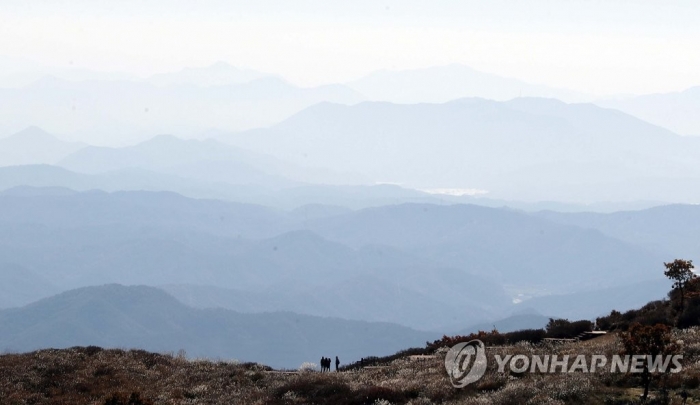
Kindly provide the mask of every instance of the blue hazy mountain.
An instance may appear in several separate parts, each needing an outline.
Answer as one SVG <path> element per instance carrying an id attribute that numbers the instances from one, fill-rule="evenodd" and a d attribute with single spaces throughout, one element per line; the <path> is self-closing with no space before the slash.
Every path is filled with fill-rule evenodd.
<path id="1" fill-rule="evenodd" d="M 650 301 L 665 299 L 672 288 L 672 282 L 668 279 L 663 277 L 663 263 L 655 263 L 661 277 L 641 282 L 632 280 L 627 284 L 603 289 L 565 294 L 555 294 L 531 298 L 520 303 L 517 307 L 545 314 L 551 314 L 572 320 L 577 319 L 586 319 L 594 321 L 596 317 L 607 315 L 613 310 L 623 312 L 640 307 Z"/>
<path id="2" fill-rule="evenodd" d="M 405 251 L 384 247 L 354 249 L 322 238 L 309 231 L 291 229 L 303 226 L 307 216 L 297 212 L 289 214 L 256 206 L 190 199 L 167 193 L 91 193 L 34 195 L 14 192 L 0 196 L 0 205 L 4 210 L 0 218 L 0 228 L 6 237 L 0 238 L 0 260 L 14 260 L 52 281 L 62 289 L 112 282 L 155 285 L 168 284 L 204 284 L 261 293 L 274 289 L 281 290 L 299 303 L 280 306 L 276 309 L 300 308 L 310 303 L 309 294 L 320 302 L 323 296 L 346 295 L 346 301 L 355 304 L 335 309 L 328 305 L 320 315 L 342 315 L 348 318 L 361 319 L 374 311 L 373 304 L 389 298 L 386 294 L 401 290 L 401 299 L 395 302 L 397 311 L 378 311 L 367 319 L 390 320 L 425 328 L 451 322 L 456 312 L 447 310 L 440 316 L 414 312 L 414 307 L 424 301 L 431 302 L 431 308 L 473 308 L 467 315 L 475 321 L 491 313 L 497 314 L 510 303 L 503 289 L 485 277 L 461 277 L 462 271 L 419 258 Z"/>
<path id="3" fill-rule="evenodd" d="M 594 102 L 602 106 L 617 109 L 659 126 L 666 128 L 683 135 L 700 136 L 700 118 L 697 113 L 700 108 L 700 85 L 678 92 L 663 93 L 599 100 Z"/>
<path id="4" fill-rule="evenodd" d="M 215 199 L 268 206 L 283 209 L 297 209 L 305 206 L 340 207 L 345 210 L 408 203 L 449 204 L 462 203 L 474 204 L 497 208 L 509 207 L 532 212 L 555 209 L 565 212 L 608 212 L 652 207 L 662 204 L 654 201 L 604 202 L 595 204 L 563 203 L 553 201 L 527 202 L 512 200 L 504 200 L 475 196 L 455 196 L 434 194 L 390 184 L 360 185 L 301 184 L 273 175 L 264 174 L 256 178 L 266 180 L 261 184 L 248 184 L 249 179 L 240 172 L 225 178 L 226 182 L 216 182 L 182 177 L 178 175 L 137 168 L 127 168 L 96 174 L 77 173 L 58 166 L 44 165 L 23 165 L 19 166 L 0 167 L 0 191 L 19 187 L 64 188 L 80 191 L 99 190 L 110 192 L 119 191 L 164 191 L 173 192 L 192 198 Z M 330 176 L 337 179 L 336 174 L 322 171 L 300 169 L 299 176 Z M 217 162 L 206 161 L 202 163 L 202 171 L 216 173 Z M 230 169 L 234 164 L 225 163 L 225 168 Z M 225 175 L 226 171 L 222 169 L 217 176 Z M 257 173 L 255 169 L 248 167 L 249 172 Z M 203 178 L 202 173 L 192 176 Z M 243 184 L 231 184 L 239 180 Z M 294 171 L 287 175 L 296 175 Z"/>
<path id="5" fill-rule="evenodd" d="M 227 202 L 215 200 L 191 199 L 174 193 L 164 192 L 129 191 L 109 193 L 98 191 L 92 191 L 76 193 L 56 193 L 50 188 L 47 193 L 24 193 L 11 191 L 0 194 L 0 204 L 4 208 L 0 214 L 0 224 L 39 224 L 60 228 L 96 227 L 103 226 L 122 225 L 130 227 L 178 228 L 204 231 L 208 234 L 257 238 L 271 237 L 289 229 L 291 222 L 283 211 L 255 205 Z"/>
<path id="6" fill-rule="evenodd" d="M 406 204 L 350 211 L 341 209 L 310 216 L 303 210 L 286 211 L 247 204 L 187 198 L 173 193 L 133 192 L 73 192 L 55 189 L 40 190 L 24 188 L 0 193 L 0 261 L 22 266 L 61 290 L 97 284 L 110 283 L 187 286 L 178 297 L 193 305 L 229 307 L 241 311 L 290 309 L 319 315 L 363 319 L 386 320 L 425 329 L 435 329 L 443 325 L 467 325 L 509 314 L 516 298 L 592 291 L 629 284 L 629 280 L 657 280 L 665 253 L 617 239 L 596 230 L 560 224 L 522 212 L 469 205 Z M 233 291 L 230 296 L 196 288 L 191 286 L 214 286 Z M 384 300 L 392 303 L 377 311 L 376 307 Z"/>
<path id="7" fill-rule="evenodd" d="M 186 135 L 198 133 L 210 128 L 237 130 L 269 126 L 282 120 L 307 107 L 323 101 L 352 104 L 364 100 L 357 92 L 341 85 L 330 85 L 311 88 L 303 88 L 292 85 L 279 78 L 265 77 L 248 82 L 205 87 L 188 84 L 162 86 L 134 80 L 102 80 L 68 81 L 53 77 L 45 77 L 25 87 L 0 90 L 0 119 L 7 128 L 19 128 L 36 125 L 54 133 L 70 134 L 72 140 L 80 140 L 93 145 L 125 145 L 145 140 L 159 133 Z"/>
<path id="8" fill-rule="evenodd" d="M 53 164 L 64 158 L 74 152 L 86 146 L 85 144 L 74 142 L 66 142 L 57 138 L 37 127 L 32 126 L 5 138 L 0 138 L 0 166 L 28 165 L 29 164 Z"/>
<path id="9" fill-rule="evenodd" d="M 332 205 L 355 209 L 408 202 L 449 203 L 451 199 L 393 185 L 361 185 L 303 184 L 275 175 L 266 174 L 248 166 L 245 173 L 235 172 L 218 182 L 206 180 L 204 173 L 215 173 L 214 178 L 224 176 L 236 163 L 205 161 L 191 164 L 202 168 L 200 173 L 186 173 L 190 178 L 141 168 L 127 168 L 95 174 L 78 173 L 61 167 L 48 165 L 31 165 L 0 167 L 0 190 L 7 190 L 18 187 L 35 187 L 66 188 L 79 191 L 100 190 L 109 192 L 122 191 L 162 191 L 173 192 L 193 198 L 215 199 L 262 205 L 284 209 L 294 209 L 311 204 Z M 303 176 L 325 176 L 324 172 L 302 170 L 296 174 Z M 484 201 L 497 206 L 504 206 L 506 202 Z M 258 184 L 249 183 L 253 178 L 263 182 Z M 535 204 L 534 208 L 550 207 L 549 203 L 543 206 Z M 289 175 L 296 175 L 293 170 Z M 327 173 L 331 177 L 336 175 Z"/>
<path id="10" fill-rule="evenodd" d="M 244 290 L 198 285 L 167 285 L 162 287 L 177 298 L 190 305 L 201 307 L 226 308 L 244 312 L 259 312 L 285 310 L 314 315 L 339 317 L 349 319 L 393 322 L 423 330 L 441 330 L 450 325 L 461 325 L 499 316 L 510 307 L 511 300 L 500 286 L 484 276 L 466 275 L 462 270 L 432 265 L 391 248 L 362 249 L 362 263 L 352 259 L 353 265 L 365 266 L 365 270 L 343 271 L 344 275 L 322 284 L 323 277 L 311 274 L 306 282 L 297 278 L 262 289 Z M 384 266 L 375 264 L 379 260 L 384 261 Z M 343 268 L 337 265 L 333 268 Z"/>
<path id="11" fill-rule="evenodd" d="M 488 323 L 474 324 L 455 333 L 458 335 L 467 335 L 472 333 L 476 333 L 480 331 L 491 331 L 495 329 L 502 333 L 528 329 L 544 329 L 549 321 L 550 317 L 535 313 L 523 313 L 510 316 L 506 318 L 497 320 Z"/>
<path id="12" fill-rule="evenodd" d="M 374 181 L 392 183 L 420 189 L 442 188 L 487 190 L 490 197 L 535 201 L 548 200 L 578 202 L 653 200 L 659 201 L 692 202 L 700 198 L 698 187 L 691 187 L 700 177 L 700 168 L 696 156 L 700 150 L 700 139 L 684 137 L 615 110 L 605 109 L 589 104 L 567 104 L 551 99 L 519 98 L 504 103 L 479 99 L 464 99 L 442 104 L 397 105 L 389 103 L 367 102 L 351 106 L 324 103 L 309 108 L 271 128 L 251 131 L 219 138 L 236 146 L 265 152 L 292 163 L 360 174 Z"/>
<path id="13" fill-rule="evenodd" d="M 6 308 L 25 305 L 56 293 L 60 290 L 45 278 L 33 272 L 22 266 L 12 263 L 2 262 L 0 265 L 0 308 Z"/>
<path id="14" fill-rule="evenodd" d="M 175 352 L 183 348 L 191 356 L 260 362 L 274 367 L 297 368 L 304 362 L 315 362 L 322 356 L 338 356 L 345 361 L 354 361 L 369 354 L 388 355 L 407 347 L 421 346 L 428 340 L 436 338 L 436 334 L 421 332 L 389 323 L 373 323 L 307 316 L 286 312 L 259 314 L 245 314 L 219 309 L 194 309 L 186 306 L 159 289 L 141 286 L 127 287 L 116 284 L 72 290 L 19 308 L 0 310 L 0 348 L 4 351 L 28 351 L 40 348 L 61 348 L 92 345 L 105 347 L 134 348 L 163 352 Z"/>
<path id="15" fill-rule="evenodd" d="M 597 230 L 609 236 L 657 251 L 662 252 L 667 262 L 677 258 L 691 259 L 700 257 L 700 235 L 697 231 L 700 227 L 700 205 L 668 205 L 633 211 L 623 211 L 605 214 L 591 213 L 560 213 L 548 211 L 542 212 L 537 215 L 559 223 Z"/>
<path id="16" fill-rule="evenodd" d="M 659 254 L 607 236 L 598 231 L 560 225 L 549 221 L 543 221 L 521 212 L 468 205 L 445 206 L 414 204 L 371 208 L 305 224 L 308 228 L 322 236 L 351 246 L 384 245 L 407 250 L 423 258 L 460 268 L 470 273 L 487 275 L 501 283 L 546 290 L 550 288 L 563 291 L 570 287 L 577 289 L 603 287 L 607 284 L 625 283 L 631 277 L 637 280 L 653 278 L 658 275 Z"/>
<path id="17" fill-rule="evenodd" d="M 183 178 L 176 175 L 166 174 L 138 168 L 118 170 L 99 174 L 89 174 L 77 173 L 57 166 L 47 165 L 24 165 L 18 166 L 0 167 L 0 190 L 9 190 L 15 188 L 64 188 L 79 191 L 99 190 L 111 192 L 120 191 L 161 191 L 176 192 L 190 197 L 254 202 L 263 203 L 274 201 L 273 197 L 267 197 L 275 191 L 268 186 L 262 185 L 219 183 Z M 269 180 L 274 182 L 281 179 L 269 175 Z M 229 180 L 234 181 L 234 177 Z"/>
<path id="18" fill-rule="evenodd" d="M 62 167 L 81 173 L 96 174 L 129 169 L 143 169 L 211 183 L 218 183 L 256 185 L 276 189 L 302 185 L 306 182 L 346 184 L 358 181 L 358 176 L 344 175 L 327 170 L 313 170 L 290 164 L 262 153 L 257 153 L 244 150 L 212 140 L 185 140 L 169 135 L 160 135 L 132 146 L 118 148 L 89 146 L 74 153 L 57 163 Z"/>

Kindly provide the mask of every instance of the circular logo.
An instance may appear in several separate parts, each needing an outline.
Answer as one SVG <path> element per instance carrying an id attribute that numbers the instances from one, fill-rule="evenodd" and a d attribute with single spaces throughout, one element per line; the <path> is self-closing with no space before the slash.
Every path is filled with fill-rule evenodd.
<path id="1" fill-rule="evenodd" d="M 445 366 L 453 386 L 457 388 L 462 388 L 470 384 L 479 380 L 485 373 L 487 366 L 487 361 L 484 343 L 479 340 L 472 340 L 472 341 L 460 343 L 450 348 L 445 357 Z"/>

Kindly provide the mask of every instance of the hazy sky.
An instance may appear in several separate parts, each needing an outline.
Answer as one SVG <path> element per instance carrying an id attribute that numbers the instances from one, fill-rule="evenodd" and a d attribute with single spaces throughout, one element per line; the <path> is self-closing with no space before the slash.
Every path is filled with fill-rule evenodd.
<path id="1" fill-rule="evenodd" d="M 50 1 L 0 0 L 0 57 L 0 73 L 21 66 L 20 58 L 60 68 L 74 66 L 107 71 L 124 71 L 142 76 L 189 66 L 205 66 L 221 59 L 234 65 L 281 74 L 296 84 L 310 85 L 351 80 L 377 69 L 405 69 L 459 63 L 484 71 L 533 82 L 598 94 L 672 91 L 700 84 L 700 1 L 546 0 L 527 1 L 403 0 L 374 1 L 292 0 L 219 1 L 135 0 L 106 1 L 100 0 Z"/>

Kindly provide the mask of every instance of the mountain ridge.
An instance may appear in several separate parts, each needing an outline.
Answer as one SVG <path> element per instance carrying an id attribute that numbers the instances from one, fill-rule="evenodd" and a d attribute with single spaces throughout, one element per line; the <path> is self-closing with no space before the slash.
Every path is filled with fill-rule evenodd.
<path id="1" fill-rule="evenodd" d="M 30 126 L 20 131 L 0 139 L 0 166 L 9 166 L 33 164 L 52 164 L 57 162 L 69 155 L 87 146 L 86 144 L 79 142 L 72 142 L 64 141 L 36 126 Z"/>
<path id="2" fill-rule="evenodd" d="M 359 79 L 346 83 L 372 100 L 405 103 L 428 102 L 444 102 L 465 97 L 481 97 L 489 99 L 502 101 L 523 96 L 539 96 L 554 97 L 570 101 L 590 100 L 591 96 L 568 90 L 554 88 L 543 85 L 530 84 L 518 79 L 504 77 L 494 74 L 483 72 L 465 65 L 457 64 L 450 64 L 419 69 L 375 71 Z"/>
<path id="3" fill-rule="evenodd" d="M 316 167 L 332 167 L 342 171 L 358 173 L 376 182 L 399 184 L 418 189 L 452 188 L 486 190 L 489 197 L 530 201 L 547 200 L 577 202 L 649 200 L 668 201 L 668 192 L 673 190 L 675 202 L 696 202 L 700 197 L 689 184 L 700 177 L 700 166 L 694 156 L 700 151 L 700 139 L 690 139 L 623 113 L 589 104 L 567 104 L 555 100 L 522 98 L 504 102 L 467 98 L 440 104 L 420 104 L 402 105 L 383 102 L 365 102 L 349 106 L 327 103 L 317 104 L 268 129 L 258 129 L 216 139 L 248 150 L 261 150 L 292 163 Z"/>
<path id="4" fill-rule="evenodd" d="M 137 347 L 144 350 L 172 352 L 184 349 L 192 356 L 214 358 L 233 358 L 243 361 L 262 362 L 276 367 L 297 368 L 304 362 L 316 362 L 318 357 L 332 353 L 346 359 L 356 359 L 369 353 L 390 354 L 410 345 L 420 345 L 435 335 L 387 323 L 373 323 L 307 316 L 286 312 L 250 315 L 223 310 L 198 310 L 186 306 L 161 290 L 152 287 L 134 286 L 122 286 L 113 284 L 69 291 L 19 308 L 0 311 L 0 324 L 3 330 L 0 345 L 4 350 L 27 351 L 48 347 L 61 348 L 92 345 L 106 347 Z"/>

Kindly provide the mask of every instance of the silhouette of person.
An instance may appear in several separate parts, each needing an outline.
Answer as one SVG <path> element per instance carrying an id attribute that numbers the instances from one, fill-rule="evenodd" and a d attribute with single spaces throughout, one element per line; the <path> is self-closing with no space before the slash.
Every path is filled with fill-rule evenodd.
<path id="1" fill-rule="evenodd" d="M 322 357 L 320 361 L 321 367 L 321 368 L 322 373 L 325 369 L 325 357 Z"/>
<path id="2" fill-rule="evenodd" d="M 360 363 L 360 367 L 363 368 L 364 366 L 364 358 L 361 358 Z"/>
<path id="3" fill-rule="evenodd" d="M 336 356 L 335 361 L 335 367 L 337 373 L 338 371 L 338 370 L 340 363 L 338 356 Z"/>

